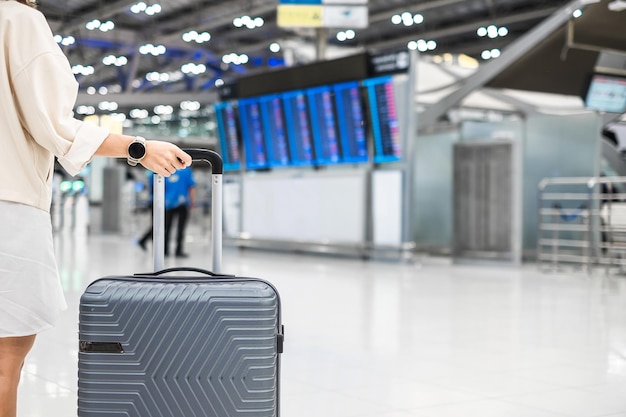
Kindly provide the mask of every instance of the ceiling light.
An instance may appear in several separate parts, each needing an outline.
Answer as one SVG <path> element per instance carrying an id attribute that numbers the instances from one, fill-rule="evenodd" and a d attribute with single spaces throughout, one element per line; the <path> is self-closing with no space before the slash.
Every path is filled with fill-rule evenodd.
<path id="1" fill-rule="evenodd" d="M 168 115 L 173 113 L 173 107 L 170 105 L 156 105 L 154 109 L 154 113 L 158 115 Z"/>
<path id="2" fill-rule="evenodd" d="M 350 29 L 345 32 L 347 40 L 348 39 L 354 39 L 356 35 L 355 31 Z"/>
<path id="3" fill-rule="evenodd" d="M 151 16 L 160 13 L 162 10 L 162 6 L 161 8 L 160 4 L 154 4 L 152 5 L 147 7 L 145 11 L 146 14 Z"/>
<path id="4" fill-rule="evenodd" d="M 203 73 L 206 72 L 206 66 L 203 64 L 188 63 L 181 66 L 181 71 L 185 74 L 198 75 Z"/>
<path id="5" fill-rule="evenodd" d="M 131 118 L 138 118 L 136 119 L 142 118 L 146 118 L 150 115 L 149 114 L 148 110 L 142 109 L 136 109 L 138 108 L 130 110 L 129 114 Z"/>
<path id="6" fill-rule="evenodd" d="M 91 75 L 95 72 L 94 67 L 89 65 L 85 66 L 78 64 L 73 66 L 72 67 L 72 72 L 76 75 L 82 75 L 84 76 Z"/>
<path id="7" fill-rule="evenodd" d="M 225 54 L 222 58 L 222 62 L 226 64 L 230 64 L 239 65 L 247 63 L 249 61 L 249 57 L 247 55 L 243 54 L 239 55 L 235 53 L 231 53 L 229 54 Z"/>
<path id="8" fill-rule="evenodd" d="M 573 12 L 573 17 L 575 18 L 579 18 L 583 13 L 581 9 L 578 9 Z"/>
<path id="9" fill-rule="evenodd" d="M 424 16 L 421 14 L 413 14 L 407 11 L 400 14 L 396 14 L 391 17 L 392 23 L 397 25 L 403 23 L 406 27 L 411 26 L 415 24 L 420 24 L 424 22 Z"/>
<path id="10" fill-rule="evenodd" d="M 105 111 L 114 111 L 118 109 L 119 107 L 118 103 L 114 102 L 104 101 L 100 103 L 99 102 L 98 107 L 99 109 Z"/>
<path id="11" fill-rule="evenodd" d="M 219 78 L 217 79 L 216 79 L 214 84 L 215 84 L 216 87 L 219 87 L 224 85 L 225 83 L 223 79 Z"/>
<path id="12" fill-rule="evenodd" d="M 270 44 L 269 48 L 271 52 L 275 53 L 279 52 L 281 48 L 279 44 L 275 42 L 271 44 Z"/>
<path id="13" fill-rule="evenodd" d="M 254 29 L 263 26 L 265 22 L 262 17 L 257 17 L 253 18 L 247 15 L 242 16 L 234 18 L 233 23 L 234 26 L 239 28 L 244 26 L 250 29 Z"/>
<path id="14" fill-rule="evenodd" d="M 141 46 L 140 46 L 139 50 L 140 54 L 146 55 L 150 54 L 154 56 L 162 55 L 166 53 L 167 50 L 166 50 L 165 46 L 161 45 L 156 46 L 151 44 L 146 44 Z"/>
<path id="15" fill-rule="evenodd" d="M 489 52 L 491 52 L 491 57 L 493 58 L 497 58 L 501 56 L 501 51 L 498 49 L 493 49 Z"/>
<path id="16" fill-rule="evenodd" d="M 137 14 L 147 9 L 147 6 L 145 2 L 139 2 L 130 7 L 131 12 Z"/>
<path id="17" fill-rule="evenodd" d="M 407 45 L 408 49 L 412 50 L 416 50 L 417 48 L 417 42 L 415 41 L 409 41 Z"/>
<path id="18" fill-rule="evenodd" d="M 341 42 L 345 41 L 347 38 L 345 32 L 341 31 L 342 32 L 338 32 L 336 36 L 337 40 Z"/>
<path id="19" fill-rule="evenodd" d="M 54 41 L 64 46 L 67 46 L 72 45 L 76 43 L 76 39 L 72 36 L 68 36 L 54 35 Z"/>
<path id="20" fill-rule="evenodd" d="M 95 107 L 91 106 L 81 105 L 77 107 L 77 113 L 83 115 L 90 115 L 95 113 Z"/>
<path id="21" fill-rule="evenodd" d="M 491 51 L 489 50 L 483 50 L 481 54 L 481 58 L 485 60 L 487 60 L 491 58 Z"/>
<path id="22" fill-rule="evenodd" d="M 96 88 L 92 86 L 91 86 L 87 88 L 86 91 L 88 95 L 92 95 L 96 94 Z"/>
<path id="23" fill-rule="evenodd" d="M 123 113 L 111 113 L 110 116 L 112 120 L 120 122 L 124 122 L 126 119 L 126 115 Z"/>
<path id="24" fill-rule="evenodd" d="M 182 110 L 195 111 L 199 110 L 201 106 L 199 102 L 197 101 L 184 101 L 180 103 L 180 107 Z"/>
<path id="25" fill-rule="evenodd" d="M 89 30 L 94 30 L 98 28 L 99 27 L 101 23 L 99 20 L 95 19 L 86 23 L 85 27 Z"/>
<path id="26" fill-rule="evenodd" d="M 190 42 L 194 41 L 197 43 L 201 43 L 208 42 L 211 38 L 211 37 L 210 33 L 206 32 L 198 33 L 197 31 L 193 30 L 188 32 L 187 32 L 182 35 L 182 39 L 186 42 Z"/>
<path id="27" fill-rule="evenodd" d="M 87 29 L 91 31 L 98 29 L 103 32 L 106 32 L 114 29 L 115 28 L 115 24 L 111 21 L 101 22 L 101 21 L 97 19 L 93 19 L 85 24 L 86 29 Z"/>
<path id="28" fill-rule="evenodd" d="M 152 16 L 161 12 L 162 8 L 160 4 L 156 3 L 149 6 L 143 1 L 130 6 L 130 11 L 135 14 L 139 14 L 139 13 L 143 12 L 147 15 Z"/>
<path id="29" fill-rule="evenodd" d="M 128 59 L 124 56 L 117 57 L 113 55 L 107 55 L 109 56 L 105 56 L 102 60 L 103 64 L 108 66 L 113 65 L 120 67 L 125 65 L 128 63 Z"/>
<path id="30" fill-rule="evenodd" d="M 504 26 L 498 27 L 495 25 L 491 25 L 487 27 L 479 27 L 476 32 L 479 37 L 483 37 L 487 36 L 492 39 L 498 38 L 498 36 L 502 37 L 507 36 L 509 32 L 508 28 Z"/>
<path id="31" fill-rule="evenodd" d="M 609 11 L 610 10 L 615 12 L 619 12 L 621 11 L 626 10 L 626 1 L 622 0 L 615 0 L 608 4 Z"/>
<path id="32" fill-rule="evenodd" d="M 61 40 L 61 44 L 64 46 L 68 46 L 74 44 L 75 42 L 75 38 L 72 36 L 67 36 Z"/>
<path id="33" fill-rule="evenodd" d="M 206 32 L 202 32 L 198 37 L 196 41 L 197 43 L 201 43 L 208 42 L 211 38 L 211 37 L 210 33 Z"/>

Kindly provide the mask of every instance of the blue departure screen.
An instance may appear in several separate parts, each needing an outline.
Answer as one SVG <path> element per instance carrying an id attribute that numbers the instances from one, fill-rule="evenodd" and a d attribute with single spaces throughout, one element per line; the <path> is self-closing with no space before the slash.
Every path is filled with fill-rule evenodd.
<path id="1" fill-rule="evenodd" d="M 246 165 L 247 169 L 257 169 L 268 168 L 269 164 L 262 126 L 262 119 L 259 99 L 243 99 L 239 100 L 239 111 L 242 134 L 244 144 Z"/>
<path id="2" fill-rule="evenodd" d="M 311 123 L 315 145 L 316 161 L 319 165 L 326 164 L 340 163 L 340 155 L 337 126 L 333 105 L 332 91 L 330 87 L 324 86 L 308 89 L 307 93 L 311 118 Z"/>
<path id="3" fill-rule="evenodd" d="M 367 87 L 375 149 L 374 162 L 391 162 L 401 160 L 401 141 L 399 129 L 398 116 L 395 101 L 394 89 L 391 77 L 382 77 L 363 81 L 363 84 Z"/>
<path id="4" fill-rule="evenodd" d="M 286 126 L 287 128 L 292 165 L 311 165 L 314 163 L 313 142 L 310 124 L 308 114 L 308 108 L 306 96 L 303 91 L 292 91 L 282 94 L 284 106 Z"/>
<path id="5" fill-rule="evenodd" d="M 585 106 L 590 109 L 606 112 L 623 113 L 626 111 L 626 78 L 599 74 L 595 74 L 592 78 L 585 100 Z"/>
<path id="6" fill-rule="evenodd" d="M 241 167 L 241 157 L 239 147 L 239 137 L 237 128 L 236 113 L 233 103 L 229 102 L 215 104 L 215 108 L 218 130 L 218 134 L 222 157 L 224 162 L 224 170 L 239 170 Z"/>
<path id="7" fill-rule="evenodd" d="M 337 115 L 344 162 L 368 162 L 368 154 L 362 104 L 359 86 L 358 82 L 350 82 L 348 83 L 338 84 L 333 86 L 337 108 Z"/>
<path id="8" fill-rule="evenodd" d="M 271 95 L 259 98 L 260 103 L 268 156 L 270 166 L 287 166 L 289 163 L 289 150 L 287 142 L 287 136 L 282 101 L 279 95 Z"/>

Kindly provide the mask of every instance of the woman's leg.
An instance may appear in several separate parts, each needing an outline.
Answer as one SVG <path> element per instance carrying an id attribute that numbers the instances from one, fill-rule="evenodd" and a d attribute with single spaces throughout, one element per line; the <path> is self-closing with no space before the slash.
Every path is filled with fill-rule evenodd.
<path id="1" fill-rule="evenodd" d="M 0 338 L 0 417 L 16 417 L 17 409 L 17 389 L 20 377 L 21 370 L 26 356 L 34 344 L 35 335 L 20 337 L 10 337 Z"/>

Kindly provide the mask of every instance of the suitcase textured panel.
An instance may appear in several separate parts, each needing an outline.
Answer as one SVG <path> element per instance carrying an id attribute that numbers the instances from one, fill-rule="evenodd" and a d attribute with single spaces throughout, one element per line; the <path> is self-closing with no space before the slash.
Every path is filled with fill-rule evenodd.
<path id="1" fill-rule="evenodd" d="M 221 279 L 201 278 L 170 278 L 115 277 L 101 279 L 90 285 L 81 298 L 80 316 L 79 391 L 79 417 L 197 417 L 201 416 L 230 417 L 238 416 L 273 417 L 278 416 L 278 392 L 279 354 L 282 350 L 282 334 L 279 296 L 271 285 L 262 280 L 242 278 Z"/>

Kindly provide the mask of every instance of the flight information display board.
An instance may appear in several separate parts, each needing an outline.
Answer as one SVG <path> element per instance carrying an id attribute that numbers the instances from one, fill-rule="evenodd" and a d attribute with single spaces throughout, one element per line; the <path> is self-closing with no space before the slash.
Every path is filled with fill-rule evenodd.
<path id="1" fill-rule="evenodd" d="M 364 114 L 361 97 L 360 87 L 358 82 L 350 82 L 348 83 L 337 84 L 333 86 L 337 111 L 337 118 L 339 127 L 341 147 L 344 162 L 352 162 L 356 163 L 368 161 L 368 153 L 365 128 Z"/>
<path id="2" fill-rule="evenodd" d="M 311 119 L 311 123 L 315 147 L 316 163 L 322 165 L 339 163 L 341 159 L 337 126 L 333 102 L 332 90 L 330 86 L 314 87 L 307 90 L 307 94 Z"/>
<path id="3" fill-rule="evenodd" d="M 215 110 L 218 130 L 218 134 L 222 157 L 224 162 L 224 170 L 239 170 L 241 167 L 241 156 L 239 148 L 239 136 L 237 126 L 236 111 L 233 102 L 223 102 L 215 105 Z"/>
<path id="4" fill-rule="evenodd" d="M 601 74 L 594 74 L 591 79 L 585 100 L 585 108 L 606 112 L 622 113 L 626 112 L 626 78 Z"/>
<path id="5" fill-rule="evenodd" d="M 282 94 L 284 106 L 285 118 L 291 158 L 291 165 L 298 166 L 306 166 L 313 165 L 315 161 L 313 145 L 313 139 L 309 117 L 307 99 L 304 91 L 293 91 Z"/>
<path id="6" fill-rule="evenodd" d="M 263 125 L 266 142 L 267 155 L 270 167 L 288 166 L 290 161 L 287 135 L 282 101 L 279 95 L 264 96 L 259 98 Z"/>
<path id="7" fill-rule="evenodd" d="M 374 162 L 380 163 L 385 162 L 393 162 L 401 159 L 401 139 L 399 129 L 398 115 L 395 103 L 395 97 L 394 88 L 391 76 L 389 76 L 362 81 L 368 92 L 368 101 L 370 109 L 371 123 L 374 140 L 375 149 Z"/>
<path id="8" fill-rule="evenodd" d="M 269 163 L 262 125 L 261 107 L 260 102 L 256 97 L 249 99 L 243 99 L 239 100 L 239 113 L 241 129 L 245 152 L 246 168 L 251 170 L 269 168 Z"/>

